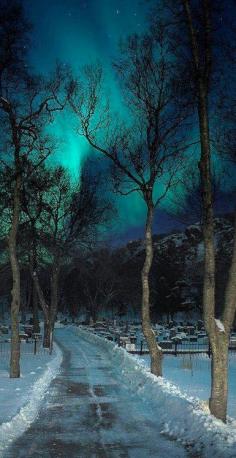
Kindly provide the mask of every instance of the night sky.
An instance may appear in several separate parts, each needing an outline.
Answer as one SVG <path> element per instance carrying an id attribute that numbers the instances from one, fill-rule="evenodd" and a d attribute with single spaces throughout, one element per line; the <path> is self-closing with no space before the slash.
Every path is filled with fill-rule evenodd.
<path id="1" fill-rule="evenodd" d="M 43 0 L 39 1 L 23 0 L 27 15 L 33 24 L 33 45 L 30 51 L 30 60 L 37 72 L 47 73 L 52 70 L 57 59 L 64 64 L 71 65 L 75 73 L 85 64 L 97 61 L 102 63 L 108 84 L 116 110 L 121 110 L 119 90 L 112 71 L 112 63 L 119 50 L 119 40 L 134 32 L 140 32 L 145 29 L 146 19 L 146 3 L 139 0 L 133 0 L 129 2 L 125 0 Z M 76 120 L 68 111 L 58 117 L 53 129 L 57 137 L 61 138 L 63 146 L 54 159 L 68 168 L 73 176 L 79 172 L 87 156 L 95 153 L 90 150 L 86 141 L 76 135 L 75 129 Z M 114 236 L 118 230 L 117 239 L 127 240 L 143 236 L 144 207 L 139 195 L 126 198 L 116 198 L 116 204 L 118 212 L 117 219 L 114 229 Z M 165 221 L 161 230 L 166 228 Z"/>
<path id="2" fill-rule="evenodd" d="M 33 45 L 30 51 L 30 61 L 38 73 L 47 73 L 53 70 L 56 60 L 70 65 L 75 73 L 85 64 L 97 61 L 102 63 L 109 87 L 112 94 L 114 106 L 118 111 L 122 110 L 120 93 L 112 71 L 112 63 L 119 50 L 119 40 L 134 32 L 140 32 L 145 31 L 148 2 L 140 0 L 46 0 L 35 1 L 29 0 L 23 0 L 27 15 L 33 24 Z M 67 167 L 73 177 L 79 174 L 85 159 L 95 153 L 89 149 L 85 140 L 77 136 L 75 132 L 76 121 L 70 112 L 66 111 L 58 117 L 53 127 L 53 131 L 60 140 L 62 146 L 54 156 L 54 162 L 62 164 Z M 136 193 L 128 197 L 115 197 L 118 213 L 117 220 L 112 231 L 112 238 L 118 242 L 143 237 L 145 208 L 140 197 Z M 180 223 L 159 209 L 156 216 L 154 231 L 159 233 L 169 231 L 175 227 L 182 227 Z"/>
<path id="3" fill-rule="evenodd" d="M 120 95 L 114 79 L 111 67 L 118 50 L 118 40 L 129 33 L 141 31 L 145 25 L 145 10 L 140 5 L 140 0 L 133 0 L 129 2 L 122 0 L 91 0 L 87 1 L 73 0 L 56 0 L 33 2 L 29 0 L 24 0 L 25 9 L 34 26 L 33 35 L 33 45 L 30 55 L 31 62 L 38 72 L 43 72 L 47 73 L 54 68 L 56 60 L 71 66 L 76 74 L 84 64 L 99 61 L 103 65 L 115 103 L 119 106 Z M 88 147 L 86 143 L 78 139 L 69 122 L 65 123 L 64 119 L 59 122 L 56 134 L 60 135 L 63 127 L 63 135 L 68 143 L 67 156 L 60 159 L 74 172 L 79 166 L 83 155 L 87 153 Z"/>

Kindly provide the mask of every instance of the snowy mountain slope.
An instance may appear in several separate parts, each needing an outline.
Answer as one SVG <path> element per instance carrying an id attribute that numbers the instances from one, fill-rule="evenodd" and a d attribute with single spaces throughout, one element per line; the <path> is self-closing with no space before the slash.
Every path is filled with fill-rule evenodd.
<path id="1" fill-rule="evenodd" d="M 156 256 L 160 253 L 171 250 L 175 251 L 185 251 L 187 256 L 189 259 L 194 255 L 199 262 L 203 259 L 203 240 L 200 222 L 189 226 L 182 232 L 173 232 L 170 234 L 154 235 L 153 240 L 154 252 Z M 215 243 L 217 254 L 221 249 L 227 254 L 231 254 L 233 243 L 233 220 L 230 215 L 223 217 L 218 217 L 214 219 L 215 231 Z M 130 241 L 123 249 L 124 250 L 125 260 L 129 260 L 129 258 L 137 256 L 144 251 L 144 244 L 142 240 Z"/>
<path id="2" fill-rule="evenodd" d="M 184 308 L 201 310 L 204 246 L 200 222 L 189 226 L 182 232 L 175 232 L 165 235 L 153 235 L 154 256 L 151 277 L 151 286 L 153 293 L 153 297 L 152 302 L 157 304 L 159 309 L 160 302 L 163 306 L 163 310 L 169 309 L 170 313 L 178 309 Z M 217 310 L 220 311 L 224 298 L 224 289 L 227 279 L 228 267 L 229 267 L 233 244 L 233 218 L 230 214 L 223 217 L 218 217 L 214 219 L 215 229 L 216 267 L 217 303 Z M 140 272 L 144 258 L 144 244 L 142 240 L 129 242 L 125 247 L 119 249 L 119 255 L 123 261 L 124 268 L 128 271 L 136 269 L 137 273 Z M 162 285 L 159 284 L 161 279 Z"/>

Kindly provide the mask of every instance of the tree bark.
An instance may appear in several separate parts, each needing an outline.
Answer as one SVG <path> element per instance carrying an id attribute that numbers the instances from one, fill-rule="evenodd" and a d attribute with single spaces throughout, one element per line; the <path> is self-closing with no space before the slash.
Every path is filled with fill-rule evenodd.
<path id="1" fill-rule="evenodd" d="M 199 87 L 199 99 L 198 110 L 200 130 L 201 152 L 200 168 L 202 187 L 203 217 L 204 261 L 203 303 L 203 312 L 204 322 L 211 346 L 212 352 L 211 377 L 211 392 L 209 402 L 210 412 L 217 418 L 226 423 L 227 407 L 228 381 L 228 347 L 229 331 L 222 332 L 218 330 L 215 320 L 215 259 L 214 236 L 214 227 L 210 162 L 211 154 L 210 150 L 209 127 L 207 101 L 206 90 L 200 82 Z M 228 304 L 225 304 L 226 309 Z"/>
<path id="2" fill-rule="evenodd" d="M 20 198 L 21 178 L 19 173 L 16 178 L 14 189 L 13 208 L 13 214 L 11 230 L 10 230 L 8 243 L 9 247 L 10 262 L 11 266 L 12 274 L 12 282 L 13 282 L 11 294 L 12 295 L 11 308 L 11 346 L 10 369 L 10 378 L 20 378 L 20 350 L 19 327 L 19 320 L 20 298 L 20 271 L 17 256 L 16 241 L 19 222 L 20 210 Z"/>
<path id="3" fill-rule="evenodd" d="M 43 347 L 49 349 L 51 346 L 52 327 L 52 324 L 50 320 L 51 319 L 45 318 L 44 321 L 44 330 L 43 343 Z"/>
<path id="4" fill-rule="evenodd" d="M 58 306 L 58 287 L 59 275 L 60 271 L 58 259 L 57 259 L 53 265 L 52 267 L 51 284 L 51 291 L 50 312 L 49 329 L 48 331 L 49 335 L 49 339 L 47 335 L 46 342 L 44 343 L 49 344 L 50 351 L 52 351 L 53 345 L 53 336 L 54 326 L 57 314 Z"/>
<path id="5" fill-rule="evenodd" d="M 30 270 L 32 278 L 34 283 L 34 287 L 37 293 L 38 299 L 44 315 L 44 331 L 43 346 L 46 348 L 50 348 L 51 329 L 52 329 L 50 317 L 50 309 L 47 303 L 46 302 L 42 289 L 41 289 L 38 277 L 37 272 L 33 270 L 33 267 L 30 263 Z"/>
<path id="6" fill-rule="evenodd" d="M 201 157 L 199 166 L 201 177 L 203 212 L 203 224 L 204 254 L 204 271 L 203 294 L 203 311 L 205 326 L 209 335 L 213 337 L 215 329 L 214 321 L 215 311 L 215 260 L 214 237 L 214 230 L 213 207 L 212 199 L 210 158 L 211 154 L 210 150 L 209 129 L 208 110 L 205 90 L 202 83 L 199 84 L 199 96 L 198 113 L 200 129 Z"/>
<path id="7" fill-rule="evenodd" d="M 38 312 L 38 297 L 36 289 L 34 283 L 33 285 L 33 332 L 35 333 L 39 333 L 40 331 L 39 319 Z"/>
<path id="8" fill-rule="evenodd" d="M 209 401 L 210 412 L 217 418 L 226 423 L 227 411 L 228 377 L 228 351 L 229 337 L 235 313 L 236 303 L 236 238 L 235 238 L 233 255 L 225 297 L 224 310 L 222 320 L 225 329 L 224 333 L 217 328 L 215 320 L 215 260 L 213 207 L 212 200 L 211 177 L 210 162 L 211 154 L 210 150 L 209 127 L 206 88 L 200 82 L 199 87 L 199 97 L 198 110 L 200 130 L 201 152 L 200 168 L 202 185 L 203 219 L 203 234 L 205 251 L 204 258 L 203 308 L 204 323 L 208 335 L 212 350 L 211 393 Z"/>
<path id="9" fill-rule="evenodd" d="M 209 1 L 204 1 L 202 7 L 202 11 L 204 23 L 205 45 L 204 66 L 202 67 L 199 48 L 198 35 L 195 29 L 189 0 L 183 0 L 189 31 L 190 45 L 192 56 L 195 86 L 198 104 L 198 115 L 200 135 L 201 157 L 199 165 L 201 179 L 203 214 L 204 265 L 203 294 L 203 310 L 204 322 L 211 346 L 212 352 L 211 393 L 209 404 L 210 410 L 213 415 L 225 422 L 227 409 L 228 345 L 230 329 L 233 319 L 231 308 L 230 319 L 225 321 L 224 316 L 228 314 L 229 305 L 225 300 L 225 307 L 223 318 L 223 325 L 227 325 L 223 331 L 218 329 L 215 319 L 215 259 L 214 236 L 214 220 L 212 196 L 211 155 L 209 131 L 208 102 L 210 74 L 211 74 L 211 63 L 212 53 L 210 35 L 211 35 L 210 12 L 210 5 Z M 234 287 L 232 282 L 231 287 L 232 291 Z"/>
<path id="10" fill-rule="evenodd" d="M 50 318 L 52 325 L 53 328 L 54 326 L 58 308 L 58 286 L 60 270 L 59 265 L 57 262 L 52 268 L 51 283 L 51 295 L 50 314 Z"/>
<path id="11" fill-rule="evenodd" d="M 236 307 L 236 216 L 235 218 L 234 241 L 233 253 L 225 295 L 225 299 L 223 316 L 222 321 L 225 331 L 226 332 L 220 332 L 216 329 L 216 335 L 214 340 L 212 336 L 212 376 L 211 395 L 209 403 L 211 413 L 225 422 L 227 418 L 228 379 L 228 351 L 230 334 L 235 315 Z"/>
<path id="12" fill-rule="evenodd" d="M 236 309 L 236 214 L 235 212 L 234 231 L 234 243 L 231 264 L 229 272 L 228 281 L 226 286 L 225 295 L 225 300 L 223 318 L 223 322 L 227 333 L 230 334 L 231 329 L 232 329 L 235 317 Z"/>
<path id="13" fill-rule="evenodd" d="M 212 370 L 211 387 L 211 395 L 209 400 L 209 404 L 210 412 L 216 417 L 226 422 L 227 412 L 228 383 L 228 344 L 229 340 L 225 333 L 218 331 L 218 335 L 215 337 L 214 342 L 211 347 L 212 351 L 212 357 L 211 366 Z"/>
<path id="14" fill-rule="evenodd" d="M 150 305 L 149 301 L 150 299 L 149 276 L 150 271 L 152 264 L 153 256 L 152 233 L 152 228 L 154 208 L 150 200 L 147 204 L 147 214 L 145 234 L 145 259 L 143 267 L 141 276 L 142 282 L 142 325 L 143 333 L 147 342 L 148 348 L 150 353 L 151 363 L 151 371 L 154 375 L 158 376 L 162 376 L 162 351 L 158 346 L 156 340 L 155 335 L 152 329 L 150 317 Z"/>

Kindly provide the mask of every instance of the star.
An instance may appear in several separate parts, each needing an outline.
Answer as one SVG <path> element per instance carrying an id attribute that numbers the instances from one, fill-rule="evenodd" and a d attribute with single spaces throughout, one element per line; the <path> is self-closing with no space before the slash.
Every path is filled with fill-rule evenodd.
<path id="1" fill-rule="evenodd" d="M 117 16 L 118 15 L 120 14 L 120 10 L 118 8 L 116 11 Z"/>

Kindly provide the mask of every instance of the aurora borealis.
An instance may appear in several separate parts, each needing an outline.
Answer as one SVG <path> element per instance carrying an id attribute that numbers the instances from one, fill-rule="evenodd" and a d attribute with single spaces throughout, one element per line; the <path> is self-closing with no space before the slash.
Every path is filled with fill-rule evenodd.
<path id="1" fill-rule="evenodd" d="M 122 110 L 120 93 L 112 69 L 112 63 L 117 54 L 119 47 L 119 40 L 131 33 L 138 33 L 145 28 L 147 9 L 147 5 L 139 0 L 133 0 L 129 3 L 125 0 L 57 0 L 34 2 L 24 0 L 23 3 L 27 14 L 33 25 L 33 45 L 30 51 L 30 61 L 38 73 L 48 73 L 53 69 L 56 61 L 70 65 L 76 74 L 83 65 L 98 61 L 103 65 L 107 82 L 116 110 Z M 58 116 L 53 128 L 54 133 L 62 145 L 54 156 L 54 160 L 60 163 L 69 169 L 72 175 L 78 172 L 88 154 L 92 154 L 85 140 L 75 134 L 75 122 L 70 112 L 66 111 Z M 139 195 L 133 195 L 126 198 L 116 197 L 116 206 L 118 210 L 119 231 L 126 234 L 125 238 L 140 237 L 143 232 L 143 223 L 144 207 Z"/>
<path id="2" fill-rule="evenodd" d="M 128 33 L 140 31 L 144 26 L 145 17 L 144 10 L 140 5 L 140 0 L 135 0 L 130 3 L 123 0 L 91 0 L 85 1 L 81 0 L 61 0 L 33 2 L 26 0 L 24 2 L 26 11 L 33 24 L 33 45 L 30 55 L 31 62 L 38 72 L 47 73 L 51 71 L 58 60 L 65 65 L 69 64 L 76 73 L 83 65 L 98 61 L 102 64 L 108 80 L 109 88 L 113 95 L 114 103 L 119 107 L 120 95 L 112 73 L 112 62 L 118 50 L 118 41 Z M 86 142 L 76 136 L 67 113 L 63 113 L 56 124 L 56 135 L 63 138 L 66 145 L 65 152 L 60 152 L 60 160 L 74 173 L 88 150 Z"/>
<path id="3" fill-rule="evenodd" d="M 37 72 L 45 74 L 51 72 L 57 61 L 70 66 L 76 74 L 84 65 L 99 61 L 102 65 L 106 79 L 106 83 L 116 110 L 122 114 L 123 110 L 119 88 L 111 65 L 118 53 L 120 40 L 130 34 L 145 31 L 149 2 L 134 0 L 129 1 L 123 0 L 44 0 L 39 1 L 23 0 L 26 13 L 33 25 L 32 44 L 30 51 L 30 62 Z M 53 157 L 54 162 L 64 165 L 70 172 L 73 177 L 78 174 L 86 158 L 94 153 L 88 146 L 87 142 L 76 134 L 76 121 L 68 109 L 58 115 L 53 127 L 53 131 L 60 145 Z M 114 233 L 119 232 L 118 238 L 126 240 L 142 237 L 145 207 L 139 195 L 134 193 L 126 197 L 115 196 L 117 211 L 117 220 L 114 226 Z M 154 230 L 160 232 L 164 232 L 176 227 L 181 227 L 180 223 L 163 211 L 158 210 Z"/>

